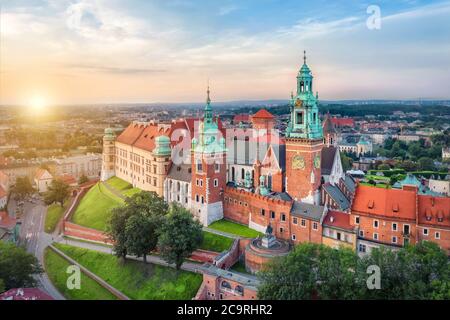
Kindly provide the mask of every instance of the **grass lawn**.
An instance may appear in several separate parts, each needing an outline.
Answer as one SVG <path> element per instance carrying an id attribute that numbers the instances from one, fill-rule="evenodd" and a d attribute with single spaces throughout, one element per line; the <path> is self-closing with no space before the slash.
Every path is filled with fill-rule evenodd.
<path id="1" fill-rule="evenodd" d="M 108 185 L 115 189 L 127 197 L 130 197 L 135 194 L 143 190 L 141 190 L 137 188 L 133 188 L 131 184 L 115 176 L 107 180 Z"/>
<path id="2" fill-rule="evenodd" d="M 60 204 L 53 204 L 48 207 L 46 216 L 45 221 L 45 232 L 50 233 L 52 233 L 55 229 L 58 223 L 62 217 L 67 207 L 70 203 L 70 200 L 69 200 L 65 202 L 64 207 L 61 207 Z"/>
<path id="3" fill-rule="evenodd" d="M 234 239 L 226 237 L 208 232 L 203 231 L 203 241 L 200 247 L 200 249 L 218 252 L 221 252 L 230 249 L 234 241 Z"/>
<path id="4" fill-rule="evenodd" d="M 243 237 L 250 238 L 255 238 L 261 235 L 263 235 L 259 232 L 254 230 L 247 227 L 243 225 L 222 219 L 222 220 L 217 221 L 210 225 L 209 228 L 224 232 Z"/>
<path id="5" fill-rule="evenodd" d="M 106 224 L 109 217 L 111 209 L 120 205 L 123 204 L 123 200 L 116 196 L 105 187 L 98 183 L 89 190 L 80 202 L 72 218 L 73 223 L 103 231 L 106 229 Z"/>
<path id="6" fill-rule="evenodd" d="M 131 187 L 133 186 L 129 183 L 115 176 L 106 181 L 110 186 L 119 191 L 122 191 L 133 188 Z"/>
<path id="7" fill-rule="evenodd" d="M 44 259 L 45 269 L 49 278 L 62 295 L 68 299 L 73 300 L 115 300 L 117 298 L 95 281 L 88 277 L 83 273 L 81 273 L 81 289 L 77 289 L 69 290 L 66 285 L 67 279 L 71 274 L 66 273 L 67 268 L 70 264 L 63 258 L 49 248 L 46 248 Z"/>
<path id="8" fill-rule="evenodd" d="M 375 185 L 370 184 L 366 182 L 361 182 L 358 184 L 366 186 L 370 186 L 379 188 L 383 188 L 386 189 L 386 188 L 390 189 L 392 187 L 389 185 L 387 185 L 383 183 L 378 183 Z"/>
<path id="9" fill-rule="evenodd" d="M 133 299 L 156 300 L 189 300 L 193 298 L 197 292 L 202 282 L 202 275 L 184 271 L 179 271 L 178 276 L 176 270 L 171 268 L 129 260 L 123 262 L 115 256 L 107 254 L 61 244 L 55 245 L 72 258 L 106 281 L 111 285 Z"/>

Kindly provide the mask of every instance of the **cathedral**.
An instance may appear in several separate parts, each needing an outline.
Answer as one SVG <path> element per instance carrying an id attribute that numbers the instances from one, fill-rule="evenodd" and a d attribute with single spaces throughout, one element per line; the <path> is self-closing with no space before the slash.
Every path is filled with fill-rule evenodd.
<path id="1" fill-rule="evenodd" d="M 133 122 L 116 138 L 110 129 L 105 129 L 102 174 L 102 181 L 116 176 L 143 190 L 155 192 L 170 203 L 175 202 L 188 209 L 205 226 L 223 218 L 243 224 L 263 233 L 270 224 L 276 237 L 294 242 L 321 240 L 323 219 L 331 208 L 345 212 L 349 210 L 356 184 L 352 178 L 344 174 L 336 142 L 335 131 L 328 116 L 322 125 L 318 108 L 318 93 L 313 91 L 314 83 L 312 73 L 306 62 L 306 56 L 296 77 L 296 93 L 290 96 L 290 118 L 284 135 L 275 129 L 276 118 L 264 108 L 250 116 L 250 125 L 246 127 L 239 125 L 226 127 L 213 112 L 209 87 L 202 118 L 176 119 L 169 123 L 153 122 Z"/>

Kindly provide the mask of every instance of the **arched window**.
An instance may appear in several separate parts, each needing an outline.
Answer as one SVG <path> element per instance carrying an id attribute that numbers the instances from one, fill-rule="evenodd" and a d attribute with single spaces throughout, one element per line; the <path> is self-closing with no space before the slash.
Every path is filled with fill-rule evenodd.
<path id="1" fill-rule="evenodd" d="M 242 168 L 241 173 L 241 179 L 245 179 L 245 170 L 246 169 Z"/>
<path id="2" fill-rule="evenodd" d="M 222 288 L 231 289 L 231 287 L 230 283 L 226 281 L 222 281 L 221 286 Z"/>
<path id="3" fill-rule="evenodd" d="M 242 286 L 238 285 L 235 287 L 235 292 L 242 296 L 244 295 L 244 288 Z"/>
<path id="4" fill-rule="evenodd" d="M 300 92 L 304 92 L 304 83 L 302 80 L 300 83 Z"/>
<path id="5" fill-rule="evenodd" d="M 182 189 L 181 188 L 180 182 L 177 182 L 177 190 L 178 192 Z"/>

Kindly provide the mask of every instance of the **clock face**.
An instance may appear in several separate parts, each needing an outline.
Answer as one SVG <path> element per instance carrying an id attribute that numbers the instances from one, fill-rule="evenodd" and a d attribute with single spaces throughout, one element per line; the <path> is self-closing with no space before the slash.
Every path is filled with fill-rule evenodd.
<path id="1" fill-rule="evenodd" d="M 321 160 L 320 155 L 316 155 L 314 159 L 314 166 L 318 169 L 319 169 L 321 164 Z"/>
<path id="2" fill-rule="evenodd" d="M 305 167 L 305 161 L 303 157 L 299 155 L 295 155 L 292 160 L 292 168 L 295 169 L 304 169 Z"/>

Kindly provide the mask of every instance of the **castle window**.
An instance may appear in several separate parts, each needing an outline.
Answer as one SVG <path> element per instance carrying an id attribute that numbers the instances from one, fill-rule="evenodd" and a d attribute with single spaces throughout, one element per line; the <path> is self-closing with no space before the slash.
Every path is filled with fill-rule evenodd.
<path id="1" fill-rule="evenodd" d="M 359 244 L 359 249 L 358 247 L 359 252 L 365 253 L 366 251 L 366 245 L 362 244 Z"/>
<path id="2" fill-rule="evenodd" d="M 242 168 L 241 173 L 241 179 L 245 179 L 245 170 L 246 169 Z"/>
<path id="3" fill-rule="evenodd" d="M 197 161 L 197 170 L 198 172 L 202 172 L 203 171 L 202 168 L 202 162 L 198 160 Z"/>
<path id="4" fill-rule="evenodd" d="M 204 197 L 202 195 L 201 200 L 202 205 L 204 202 Z"/>
<path id="5" fill-rule="evenodd" d="M 374 228 L 378 228 L 379 226 L 379 221 L 378 220 L 374 220 L 373 222 L 373 226 Z"/>
<path id="6" fill-rule="evenodd" d="M 397 231 L 398 229 L 397 223 L 392 223 L 392 231 Z"/>
<path id="7" fill-rule="evenodd" d="M 296 235 L 294 234 L 293 233 L 291 238 L 294 242 L 296 239 Z"/>
<path id="8" fill-rule="evenodd" d="M 199 195 L 196 195 L 196 202 L 199 202 Z"/>
<path id="9" fill-rule="evenodd" d="M 270 215 L 271 219 L 275 219 L 275 212 L 274 211 L 270 211 Z"/>
<path id="10" fill-rule="evenodd" d="M 313 230 L 318 230 L 318 226 L 317 222 L 314 222 L 313 225 Z"/>
<path id="11" fill-rule="evenodd" d="M 293 220 L 293 224 L 297 225 L 298 223 L 298 218 L 294 217 Z"/>
<path id="12" fill-rule="evenodd" d="M 218 179 L 214 179 L 214 187 L 218 187 L 219 183 Z"/>
<path id="13" fill-rule="evenodd" d="M 281 221 L 284 221 L 282 222 L 286 221 L 286 216 L 287 215 L 283 214 L 281 216 Z"/>
<path id="14" fill-rule="evenodd" d="M 261 209 L 261 216 L 265 216 L 265 209 Z"/>
<path id="15" fill-rule="evenodd" d="M 360 218 L 361 217 L 357 216 L 355 218 L 355 224 L 359 224 L 360 222 Z"/>
<path id="16" fill-rule="evenodd" d="M 426 228 L 423 229 L 423 234 L 424 236 L 428 236 L 429 232 L 430 231 Z"/>
<path id="17" fill-rule="evenodd" d="M 304 121 L 303 118 L 303 112 L 297 112 L 296 115 L 296 123 L 300 125 L 302 125 Z"/>
<path id="18" fill-rule="evenodd" d="M 435 239 L 440 239 L 440 232 L 435 232 Z"/>
<path id="19" fill-rule="evenodd" d="M 306 227 L 306 220 L 305 219 L 301 219 L 301 225 L 302 227 Z"/>
<path id="20" fill-rule="evenodd" d="M 373 235 L 373 239 L 376 240 L 378 240 L 378 233 L 374 233 Z"/>
<path id="21" fill-rule="evenodd" d="M 392 238 L 392 243 L 395 243 L 393 244 L 397 243 L 397 238 L 398 237 L 394 236 Z"/>
<path id="22" fill-rule="evenodd" d="M 365 231 L 361 230 L 360 229 L 359 234 L 360 237 L 364 237 L 364 232 Z"/>
<path id="23" fill-rule="evenodd" d="M 280 229 L 280 233 L 283 233 L 284 230 L 281 226 Z"/>
<path id="24" fill-rule="evenodd" d="M 220 172 L 220 165 L 217 161 L 215 164 L 215 171 L 216 173 Z"/>

